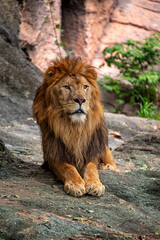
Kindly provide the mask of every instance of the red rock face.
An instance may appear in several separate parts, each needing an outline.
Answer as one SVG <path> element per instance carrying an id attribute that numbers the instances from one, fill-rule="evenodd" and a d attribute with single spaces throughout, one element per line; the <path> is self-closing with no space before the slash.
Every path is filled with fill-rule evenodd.
<path id="1" fill-rule="evenodd" d="M 54 31 L 49 7 L 46 0 L 41 1 L 41 0 L 36 1 L 34 0 L 27 0 L 25 3 L 21 13 L 21 17 L 20 34 L 19 36 L 20 40 L 20 45 L 27 53 L 34 64 L 43 71 L 47 68 L 53 59 L 55 59 L 58 54 L 58 50 L 56 45 L 54 43 L 56 39 L 54 36 Z M 55 0 L 51 6 L 53 13 L 54 23 L 59 25 L 61 16 L 60 5 L 60 0 Z M 60 31 L 57 31 L 58 41 L 60 41 Z"/>
<path id="2" fill-rule="evenodd" d="M 108 25 L 111 12 L 114 5 L 114 0 L 102 1 L 94 0 L 90 1 L 86 0 L 80 5 L 77 0 L 73 5 L 71 0 L 70 4 L 66 4 L 67 6 L 63 6 L 63 0 L 62 3 L 62 28 L 64 28 L 64 38 L 67 43 L 67 47 L 71 48 L 75 53 L 75 55 L 80 55 L 84 59 L 90 63 L 92 63 L 96 52 L 99 46 L 105 27 Z"/>
<path id="3" fill-rule="evenodd" d="M 107 0 L 103 1 L 93 0 L 92 1 L 88 0 L 75 1 L 67 0 L 54 0 L 52 6 L 54 10 L 54 20 L 56 24 L 60 22 L 65 33 L 61 40 L 67 42 L 65 49 L 73 50 L 75 55 L 80 56 L 89 63 L 97 67 L 99 67 L 104 61 L 102 51 L 107 46 L 111 46 L 115 43 L 123 43 L 129 39 L 140 40 L 154 32 L 160 31 L 160 1 L 156 0 Z M 25 5 L 22 11 L 20 34 L 21 46 L 25 49 L 35 65 L 39 67 L 41 70 L 45 70 L 50 63 L 58 55 L 57 46 L 54 44 L 55 38 L 50 34 L 54 34 L 53 29 L 53 25 L 51 21 L 48 5 L 44 4 L 40 1 L 28 0 Z M 101 72 L 110 73 L 115 72 L 105 66 Z M 60 31 L 57 31 L 59 41 L 60 39 Z"/>

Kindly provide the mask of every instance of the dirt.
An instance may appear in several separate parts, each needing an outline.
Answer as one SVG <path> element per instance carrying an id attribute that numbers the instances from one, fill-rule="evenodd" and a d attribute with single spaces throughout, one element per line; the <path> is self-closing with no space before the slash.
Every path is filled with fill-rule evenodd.
<path id="1" fill-rule="evenodd" d="M 99 171 L 101 180 L 106 188 L 105 195 L 99 198 L 86 195 L 80 198 L 75 198 L 66 194 L 63 189 L 63 185 L 52 173 L 41 168 L 43 160 L 39 130 L 32 118 L 28 118 L 24 123 L 15 122 L 7 126 L 0 127 L 0 133 L 1 139 L 5 142 L 6 148 L 0 141 L 0 158 L 1 162 L 0 169 L 0 220 L 0 239 L 11 240 L 28 239 L 47 240 L 74 239 L 72 240 L 91 239 L 141 239 L 145 240 L 160 239 L 158 232 L 160 220 L 160 178 L 159 166 L 160 160 L 160 134 L 158 127 L 160 122 L 154 122 L 152 130 L 148 128 L 150 132 L 137 127 L 137 135 L 132 132 L 129 136 L 129 127 L 126 131 L 126 135 L 120 130 L 122 136 L 121 141 L 117 143 L 117 139 L 113 138 L 111 131 L 115 130 L 114 126 L 118 116 L 109 115 L 112 119 L 113 124 L 109 123 L 110 127 L 110 140 L 114 149 L 112 152 L 120 172 L 116 172 L 103 170 Z M 123 126 L 124 118 L 119 115 L 119 126 Z M 129 118 L 130 125 L 132 121 L 136 124 L 137 118 Z M 142 119 L 142 127 L 146 121 Z"/>

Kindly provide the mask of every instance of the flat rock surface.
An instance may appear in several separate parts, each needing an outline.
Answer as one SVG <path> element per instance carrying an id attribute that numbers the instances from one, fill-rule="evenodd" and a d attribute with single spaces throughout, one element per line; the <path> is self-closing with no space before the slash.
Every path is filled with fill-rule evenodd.
<path id="1" fill-rule="evenodd" d="M 122 115 L 106 114 L 106 122 L 108 123 L 110 135 L 110 145 L 114 149 L 113 153 L 116 163 L 121 172 L 116 172 L 104 170 L 99 171 L 101 180 L 106 188 L 105 195 L 99 198 L 86 195 L 80 198 L 75 198 L 68 195 L 64 192 L 62 183 L 49 171 L 42 169 L 40 165 L 43 161 L 40 136 L 39 130 L 32 118 L 28 118 L 24 123 L 13 122 L 9 125 L 0 127 L 0 135 L 9 151 L 0 142 L 0 159 L 1 163 L 0 182 L 0 239 L 14 240 L 25 239 L 50 240 L 69 239 L 73 240 L 84 239 L 146 239 L 144 240 L 160 239 L 158 233 L 160 218 L 159 209 L 160 211 L 160 183 L 159 178 L 160 174 L 159 170 L 160 156 L 160 135 L 159 128 L 160 122 L 132 117 L 126 117 Z M 116 131 L 121 134 L 121 138 L 116 138 L 111 134 Z"/>

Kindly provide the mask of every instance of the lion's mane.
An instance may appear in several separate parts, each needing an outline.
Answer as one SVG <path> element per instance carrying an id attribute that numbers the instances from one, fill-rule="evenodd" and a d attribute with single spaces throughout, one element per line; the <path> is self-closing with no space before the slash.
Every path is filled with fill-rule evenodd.
<path id="1" fill-rule="evenodd" d="M 44 80 L 38 89 L 33 104 L 33 113 L 40 127 L 42 135 L 42 141 L 44 157 L 44 161 L 48 163 L 50 167 L 53 163 L 53 161 L 60 162 L 66 162 L 73 165 L 81 172 L 82 172 L 85 166 L 89 161 L 93 161 L 97 163 L 98 159 L 105 153 L 105 147 L 107 143 L 107 128 L 104 122 L 104 115 L 102 107 L 100 103 L 100 93 L 96 83 L 97 75 L 95 68 L 82 62 L 80 58 L 75 59 L 62 59 L 54 62 L 53 66 L 49 67 L 44 76 Z M 78 123 L 74 124 L 67 116 L 63 116 L 61 108 L 57 104 L 56 96 L 54 95 L 52 90 L 55 85 L 58 85 L 60 80 L 66 75 L 77 75 L 77 74 L 85 77 L 92 87 L 92 93 L 90 105 L 90 110 L 84 123 Z"/>

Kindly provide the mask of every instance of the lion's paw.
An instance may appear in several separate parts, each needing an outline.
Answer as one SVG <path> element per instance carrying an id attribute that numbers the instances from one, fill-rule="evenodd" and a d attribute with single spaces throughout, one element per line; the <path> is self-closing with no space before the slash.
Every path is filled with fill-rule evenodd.
<path id="1" fill-rule="evenodd" d="M 105 190 L 105 186 L 104 185 L 103 186 L 101 182 L 96 180 L 96 181 L 94 180 L 92 181 L 90 181 L 86 183 L 86 193 L 90 194 L 91 195 L 100 197 L 100 196 L 104 194 Z"/>
<path id="2" fill-rule="evenodd" d="M 83 180 L 80 182 L 78 182 L 74 181 L 74 182 L 70 180 L 71 181 L 66 181 L 64 186 L 64 190 L 70 195 L 74 196 L 75 197 L 79 197 L 85 194 L 86 193 L 85 189 L 85 185 Z"/>
<path id="3" fill-rule="evenodd" d="M 104 164 L 100 166 L 100 169 L 104 170 L 108 170 L 115 171 L 119 172 L 119 169 L 115 166 L 108 164 L 104 165 Z"/>

